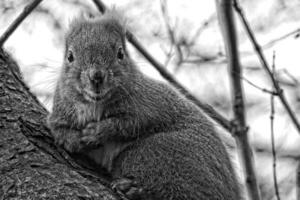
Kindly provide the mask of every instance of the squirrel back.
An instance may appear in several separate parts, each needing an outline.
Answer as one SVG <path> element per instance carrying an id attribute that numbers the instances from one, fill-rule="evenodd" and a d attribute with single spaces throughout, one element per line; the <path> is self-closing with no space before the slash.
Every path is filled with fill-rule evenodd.
<path id="1" fill-rule="evenodd" d="M 139 111 L 140 117 L 149 127 L 142 132 L 144 137 L 137 138 L 133 145 L 121 152 L 114 163 L 112 170 L 112 174 L 116 177 L 134 177 L 143 187 L 147 188 L 154 193 L 155 199 L 188 199 L 192 200 L 207 199 L 237 199 L 241 200 L 240 191 L 240 187 L 238 183 L 227 151 L 218 134 L 211 123 L 197 106 L 192 103 L 176 91 L 171 86 L 143 77 L 141 84 L 137 84 L 132 98 L 136 100 L 137 110 Z"/>
<path id="2" fill-rule="evenodd" d="M 126 29 L 115 11 L 109 13 L 98 19 L 82 19 L 74 21 L 66 38 L 65 60 L 55 94 L 53 110 L 48 119 L 48 123 L 58 144 L 63 145 L 68 151 L 82 153 L 109 171 L 112 177 L 131 177 L 147 190 L 157 199 L 184 200 L 199 200 L 203 199 L 218 200 L 240 200 L 240 192 L 238 183 L 226 149 L 212 124 L 198 107 L 184 97 L 171 86 L 154 80 L 141 73 L 130 58 L 126 48 L 125 39 Z"/>

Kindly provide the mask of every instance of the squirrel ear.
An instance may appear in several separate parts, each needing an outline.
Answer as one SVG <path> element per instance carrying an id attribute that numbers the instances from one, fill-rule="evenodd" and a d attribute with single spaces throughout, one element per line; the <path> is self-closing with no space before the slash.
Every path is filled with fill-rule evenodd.
<path id="1" fill-rule="evenodd" d="M 69 30 L 71 30 L 77 27 L 78 25 L 83 24 L 89 21 L 94 19 L 96 15 L 94 13 L 87 11 L 81 11 L 77 16 L 70 20 L 69 21 Z M 71 32 L 73 31 L 68 31 Z"/>
<path id="2" fill-rule="evenodd" d="M 89 11 L 81 11 L 78 17 L 78 18 L 86 20 L 93 19 L 95 18 L 95 14 Z"/>
<path id="3" fill-rule="evenodd" d="M 69 30 L 73 29 L 75 27 L 79 24 L 81 24 L 86 21 L 87 21 L 87 20 L 84 13 L 82 12 L 80 12 L 80 14 L 72 19 L 69 20 Z"/>
<path id="4" fill-rule="evenodd" d="M 114 32 L 118 33 L 121 37 L 125 37 L 126 32 L 127 28 L 127 21 L 126 17 L 113 7 L 112 9 L 108 10 L 107 11 L 105 14 L 100 17 L 100 19 L 103 23 L 104 22 L 106 28 L 111 31 Z"/>

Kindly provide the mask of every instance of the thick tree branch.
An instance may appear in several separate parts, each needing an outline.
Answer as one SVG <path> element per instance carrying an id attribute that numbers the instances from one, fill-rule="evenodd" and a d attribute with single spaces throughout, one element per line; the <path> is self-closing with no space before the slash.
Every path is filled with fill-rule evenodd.
<path id="1" fill-rule="evenodd" d="M 223 127 L 229 131 L 231 130 L 231 126 L 229 121 L 215 110 L 214 109 L 213 107 L 207 104 L 202 102 L 193 95 L 174 78 L 171 73 L 170 73 L 156 60 L 153 57 L 138 41 L 134 35 L 131 32 L 127 31 L 126 34 L 127 40 L 145 57 L 157 70 L 161 75 L 163 77 L 179 90 L 180 90 L 183 95 L 194 103 L 198 106 L 210 117 L 218 123 Z M 104 13 L 107 9 L 103 2 L 99 0 L 93 0 L 98 9 L 101 13 Z"/>
<path id="2" fill-rule="evenodd" d="M 74 199 L 78 200 L 83 199 L 91 199 L 116 200 L 117 198 L 113 192 L 108 187 L 110 179 L 98 168 L 84 158 L 78 155 L 70 155 L 62 149 L 58 147 L 54 144 L 52 136 L 45 124 L 47 112 L 34 95 L 29 91 L 28 87 L 24 84 L 19 68 L 14 60 L 0 48 L 0 153 L 0 185 L 5 191 L 0 190 L 0 199 Z"/>
<path id="3" fill-rule="evenodd" d="M 234 118 L 232 134 L 235 137 L 240 155 L 241 162 L 243 166 L 246 178 L 246 185 L 250 199 L 255 200 L 259 200 L 261 199 L 256 177 L 254 166 L 254 161 L 251 147 L 248 140 L 248 128 L 246 124 L 243 91 L 241 80 L 242 69 L 240 65 L 238 47 L 237 41 L 238 41 L 236 33 L 234 18 L 232 10 L 232 0 L 216 0 L 217 5 L 220 24 L 226 48 L 226 52 L 228 59 L 228 65 L 231 78 L 232 91 L 233 97 L 233 104 Z"/>

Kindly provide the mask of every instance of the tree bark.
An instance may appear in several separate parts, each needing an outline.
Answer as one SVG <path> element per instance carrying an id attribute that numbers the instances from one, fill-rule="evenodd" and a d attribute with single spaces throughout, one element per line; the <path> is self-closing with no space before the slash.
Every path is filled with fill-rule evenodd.
<path id="1" fill-rule="evenodd" d="M 17 63 L 4 51 L 0 48 L 0 200 L 17 199 L 75 199 L 81 200 L 86 199 L 94 199 L 113 200 L 118 199 L 110 189 L 104 175 L 99 171 L 91 170 L 93 166 L 88 164 L 79 156 L 71 156 L 62 149 L 54 145 L 53 139 L 50 132 L 46 126 L 46 117 L 48 113 L 33 94 L 29 90 L 23 80 Z M 86 164 L 85 168 L 80 164 Z"/>

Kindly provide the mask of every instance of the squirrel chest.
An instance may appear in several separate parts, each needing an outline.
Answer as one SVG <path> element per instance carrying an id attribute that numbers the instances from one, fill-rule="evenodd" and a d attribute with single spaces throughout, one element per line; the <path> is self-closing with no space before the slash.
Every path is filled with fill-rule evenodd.
<path id="1" fill-rule="evenodd" d="M 102 116 L 103 110 L 103 106 L 100 104 L 86 104 L 78 103 L 75 105 L 76 109 L 76 113 L 77 121 L 79 126 L 85 126 L 88 122 L 95 121 L 100 121 Z"/>
<path id="2" fill-rule="evenodd" d="M 129 143 L 111 141 L 106 143 L 95 149 L 89 150 L 91 151 L 86 152 L 86 155 L 98 165 L 99 165 L 104 168 L 110 173 L 113 167 L 113 162 L 118 155 L 127 147 L 131 144 Z M 78 124 L 83 126 L 87 123 L 93 121 L 100 121 L 103 113 L 103 106 L 100 104 L 76 104 L 76 108 Z"/>

